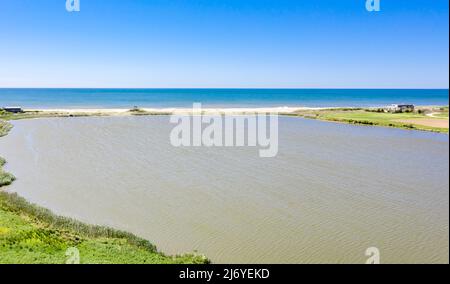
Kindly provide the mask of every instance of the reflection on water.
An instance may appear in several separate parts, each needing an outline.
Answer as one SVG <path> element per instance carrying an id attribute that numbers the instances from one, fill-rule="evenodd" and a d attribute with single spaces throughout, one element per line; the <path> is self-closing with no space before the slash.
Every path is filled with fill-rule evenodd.
<path id="1" fill-rule="evenodd" d="M 16 121 L 12 133 L 0 140 L 0 154 L 9 161 L 8 167 L 19 179 L 9 188 L 30 200 L 61 214 L 92 223 L 107 225 L 130 231 L 150 240 L 166 253 L 172 254 L 197 250 L 217 262 L 250 263 L 293 263 L 344 262 L 365 263 L 365 249 L 374 246 L 380 249 L 382 262 L 449 262 L 449 256 L 449 143 L 447 135 L 392 129 L 335 124 L 287 117 L 280 119 L 279 152 L 277 158 L 259 159 L 258 148 L 175 148 L 170 145 L 169 134 L 173 125 L 169 124 L 169 117 L 129 117 L 46 119 Z"/>

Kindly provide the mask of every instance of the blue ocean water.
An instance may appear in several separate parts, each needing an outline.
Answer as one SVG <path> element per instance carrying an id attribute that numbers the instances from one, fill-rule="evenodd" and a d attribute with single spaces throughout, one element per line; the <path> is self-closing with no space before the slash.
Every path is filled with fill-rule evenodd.
<path id="1" fill-rule="evenodd" d="M 159 108 L 164 107 L 191 107 L 193 102 L 200 102 L 205 107 L 268 107 L 291 106 L 322 107 L 335 107 L 382 106 L 397 103 L 406 103 L 418 105 L 449 105 L 449 93 L 448 89 L 339 89 L 0 89 L 0 106 L 20 106 L 24 108 L 130 108 L 134 106 Z"/>

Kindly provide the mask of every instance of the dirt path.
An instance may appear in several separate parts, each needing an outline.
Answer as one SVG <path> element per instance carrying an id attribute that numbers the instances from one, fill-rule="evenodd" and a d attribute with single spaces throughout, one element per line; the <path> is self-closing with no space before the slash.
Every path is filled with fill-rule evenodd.
<path id="1" fill-rule="evenodd" d="M 435 117 L 435 114 L 439 114 L 436 112 L 432 112 L 434 113 L 430 113 L 426 114 L 426 116 L 431 117 Z"/>
<path id="2" fill-rule="evenodd" d="M 432 127 L 443 128 L 449 128 L 449 120 L 447 119 L 426 118 L 425 118 L 420 118 L 416 119 L 406 119 L 394 120 L 397 122 L 407 123 L 420 125 Z"/>

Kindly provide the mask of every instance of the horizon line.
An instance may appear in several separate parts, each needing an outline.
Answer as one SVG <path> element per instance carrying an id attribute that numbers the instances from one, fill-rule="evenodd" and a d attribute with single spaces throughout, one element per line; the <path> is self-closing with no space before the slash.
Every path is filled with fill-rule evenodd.
<path id="1" fill-rule="evenodd" d="M 365 87 L 361 88 L 343 87 L 328 87 L 324 88 L 316 87 L 0 87 L 0 90 L 9 89 L 78 89 L 82 90 L 91 89 L 102 89 L 119 90 L 123 89 L 146 90 L 156 89 L 163 90 L 182 90 L 186 89 L 197 90 L 227 90 L 225 89 L 234 90 L 276 90 L 445 90 L 449 91 L 449 87 L 444 88 L 442 87 L 430 88 L 398 87 L 393 87 L 389 88 L 383 87 Z"/>

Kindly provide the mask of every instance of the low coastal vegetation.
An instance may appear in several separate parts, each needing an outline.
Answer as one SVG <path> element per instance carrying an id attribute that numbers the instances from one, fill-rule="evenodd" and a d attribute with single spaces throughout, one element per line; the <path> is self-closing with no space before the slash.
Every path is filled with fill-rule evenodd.
<path id="1" fill-rule="evenodd" d="M 0 137 L 2 137 L 8 134 L 8 133 L 12 127 L 13 126 L 9 123 L 3 120 L 0 120 Z M 1 112 L 0 114 L 1 116 Z"/>
<path id="2" fill-rule="evenodd" d="M 0 158 L 0 187 L 4 186 L 9 185 L 15 180 L 15 177 L 11 174 L 3 170 L 3 167 L 6 163 L 5 159 L 1 157 Z M 0 137 L 4 136 L 8 133 L 11 128 L 11 124 L 5 121 L 0 121 Z"/>
<path id="3" fill-rule="evenodd" d="M 129 233 L 102 226 L 90 225 L 69 218 L 58 216 L 46 209 L 32 204 L 16 194 L 4 191 L 1 187 L 11 184 L 15 179 L 13 175 L 4 171 L 3 167 L 7 161 L 0 157 L 0 263 L 65 263 L 69 257 L 66 253 L 68 248 L 77 248 L 80 256 L 80 263 L 91 263 L 98 264 L 107 263 L 180 264 L 199 264 L 210 263 L 204 255 L 189 254 L 174 256 L 167 256 L 157 250 L 155 246 L 148 241 Z M 11 128 L 10 124 L 6 121 L 0 119 L 0 137 L 6 135 Z"/>
<path id="4" fill-rule="evenodd" d="M 143 109 L 138 108 L 134 108 L 124 112 L 104 112 L 100 111 L 96 112 L 83 112 L 51 111 L 25 111 L 18 113 L 10 113 L 0 109 L 0 120 L 5 120 L 5 121 L 25 119 L 42 118 L 68 117 L 102 117 L 120 115 L 146 116 L 159 115 L 170 115 L 173 113 L 167 112 L 162 112 L 150 111 Z"/>
<path id="5" fill-rule="evenodd" d="M 310 108 L 300 108 L 294 112 L 280 113 L 282 115 L 295 116 L 313 119 L 336 122 L 365 125 L 389 127 L 436 132 L 443 133 L 448 133 L 449 126 L 449 110 L 448 106 L 443 106 L 439 107 L 417 107 L 414 111 L 408 112 L 389 112 L 382 108 L 322 108 L 318 109 Z M 25 111 L 18 113 L 9 113 L 0 109 L 0 120 L 13 120 L 52 117 L 75 117 L 98 116 L 130 115 L 137 116 L 166 115 L 171 115 L 171 112 L 155 112 L 135 107 L 127 111 L 123 112 L 75 112 L 49 111 Z M 0 125 L 0 131 L 4 131 L 1 127 L 10 127 Z"/>
<path id="6" fill-rule="evenodd" d="M 321 109 L 311 109 L 299 110 L 293 113 L 285 114 L 287 115 L 296 116 L 313 119 L 317 119 L 327 121 L 338 122 L 354 124 L 380 126 L 429 131 L 444 133 L 448 133 L 448 106 L 446 107 L 420 107 L 411 112 L 403 112 L 399 113 L 391 112 L 387 112 L 383 109 L 379 108 L 343 108 Z"/>
<path id="7" fill-rule="evenodd" d="M 129 110 L 128 113 L 135 116 L 144 116 L 161 115 L 170 115 L 173 113 L 167 112 L 158 112 L 150 111 L 136 107 L 133 107 L 135 108 Z"/>
<path id="8" fill-rule="evenodd" d="M 67 249 L 74 247 L 79 250 L 80 263 L 92 263 L 96 264 L 109 263 L 122 263 L 127 264 L 131 263 L 154 264 L 184 264 L 189 263 L 200 264 L 209 262 L 204 256 L 192 254 L 176 256 L 167 256 L 157 251 L 154 245 L 145 240 L 128 233 L 101 226 L 88 225 L 69 218 L 57 216 L 48 210 L 29 203 L 24 199 L 12 193 L 0 191 L 0 263 L 65 263 L 68 257 L 66 253 Z"/>
<path id="9" fill-rule="evenodd" d="M 15 177 L 11 174 L 3 170 L 3 166 L 4 166 L 6 162 L 1 156 L 0 158 L 0 187 L 4 186 L 9 185 L 15 180 Z"/>
<path id="10" fill-rule="evenodd" d="M 18 113 L 12 113 L 2 110 L 0 110 L 0 120 L 8 121 L 12 120 L 27 119 L 40 118 L 63 117 L 74 117 L 97 116 L 105 116 L 105 114 L 99 113 L 95 114 L 95 113 L 90 114 L 80 113 L 75 114 L 59 112 L 45 111 L 26 111 Z"/>

